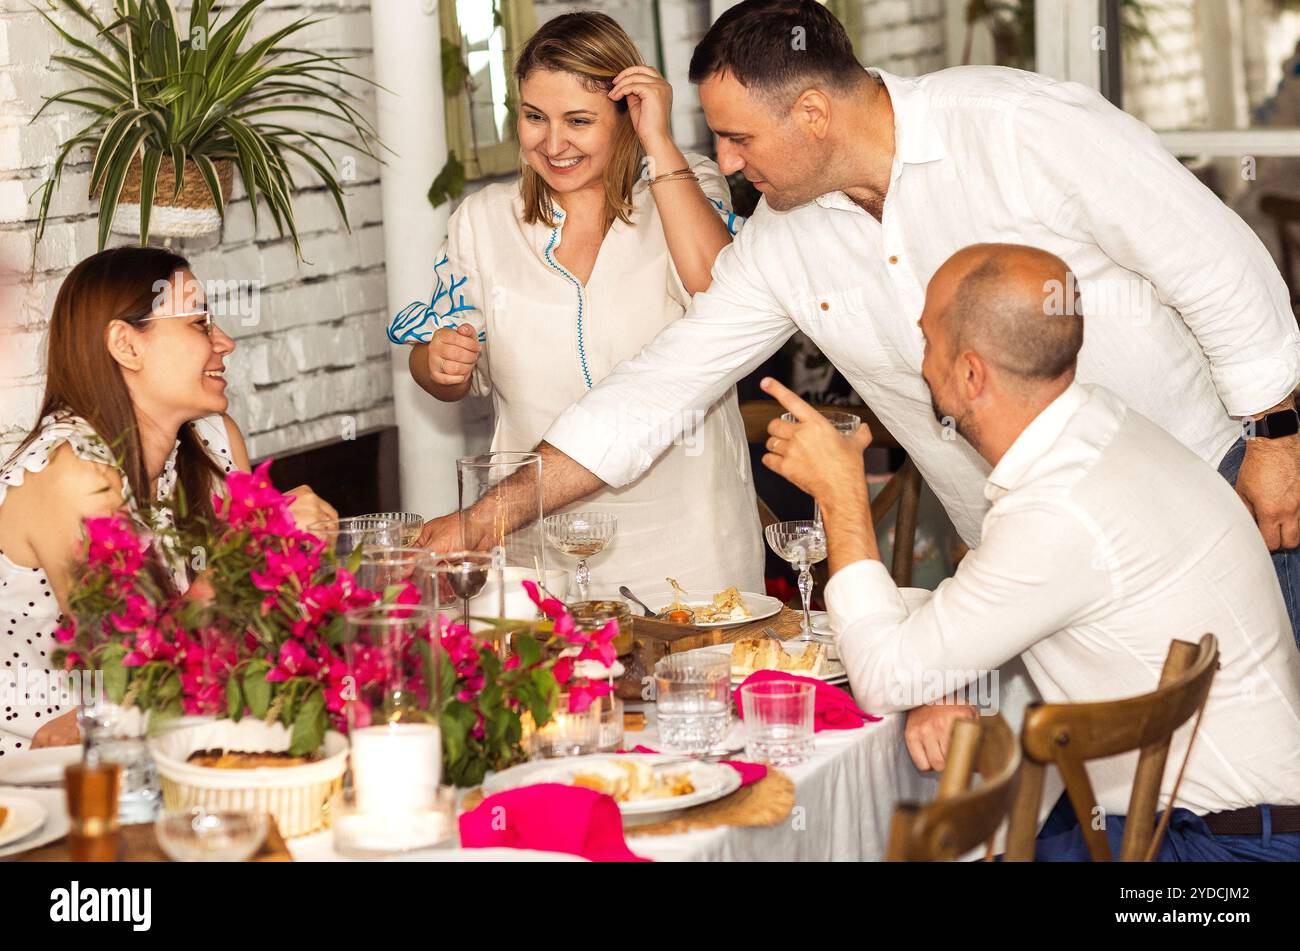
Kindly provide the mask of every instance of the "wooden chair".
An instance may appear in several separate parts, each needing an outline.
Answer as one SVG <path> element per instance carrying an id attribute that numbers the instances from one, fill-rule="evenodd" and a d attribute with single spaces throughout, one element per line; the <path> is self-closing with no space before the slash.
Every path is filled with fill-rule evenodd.
<path id="1" fill-rule="evenodd" d="M 917 518 L 922 479 L 912 460 L 908 457 L 871 502 L 871 515 L 874 523 L 878 525 L 892 506 L 897 505 L 891 574 L 896 584 L 903 588 L 911 585 Z M 747 441 L 754 446 L 766 444 L 768 423 L 782 415 L 784 409 L 773 399 L 741 401 L 740 408 L 746 431 Z M 873 434 L 873 447 L 903 448 L 868 408 L 855 406 L 848 409 L 862 418 Z M 766 503 L 759 497 L 758 502 L 759 516 L 764 529 L 779 520 Z M 815 406 L 819 412 L 844 411 L 843 407 Z M 824 590 L 825 577 L 817 577 L 817 585 Z M 825 562 L 813 571 L 824 574 Z"/>
<path id="2" fill-rule="evenodd" d="M 1121 846 L 1120 861 L 1153 861 L 1167 827 L 1187 759 L 1181 765 L 1158 829 L 1153 827 L 1172 734 L 1195 714 L 1196 719 L 1186 756 L 1190 755 L 1197 727 L 1219 660 L 1216 637 L 1206 633 L 1198 644 L 1172 640 L 1156 691 L 1111 702 L 1071 704 L 1034 704 L 1026 709 L 1021 738 L 1023 753 L 1022 775 L 1008 833 L 1006 860 L 1032 862 L 1045 768 L 1053 763 L 1059 768 L 1093 861 L 1113 860 L 1106 833 L 1092 824 L 1098 806 L 1084 762 L 1140 749 Z"/>
<path id="3" fill-rule="evenodd" d="M 988 842 L 990 856 L 994 835 L 1011 810 L 1020 778 L 1021 754 L 1018 741 L 1000 714 L 972 720 L 957 720 L 953 725 L 949 753 L 935 799 L 925 804 L 901 802 L 894 812 L 886 856 L 888 861 L 953 861 L 982 842 Z M 972 771 L 978 771 L 983 782 L 971 789 Z"/>
<path id="4" fill-rule="evenodd" d="M 1273 194 L 1261 197 L 1260 210 L 1274 220 L 1277 229 L 1282 258 L 1282 272 L 1291 294 L 1291 303 L 1300 322 L 1300 199 Z"/>

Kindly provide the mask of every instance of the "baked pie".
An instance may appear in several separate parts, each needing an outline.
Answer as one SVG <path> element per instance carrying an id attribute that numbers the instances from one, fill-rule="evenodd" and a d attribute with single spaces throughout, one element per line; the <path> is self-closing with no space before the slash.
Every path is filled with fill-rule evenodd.
<path id="1" fill-rule="evenodd" d="M 633 755 L 594 764 L 575 774 L 571 781 L 572 785 L 591 789 L 611 796 L 618 802 L 630 802 L 651 799 L 669 798 L 686 795 L 696 791 L 688 772 L 656 773 L 651 764 Z"/>
<path id="2" fill-rule="evenodd" d="M 771 638 L 737 640 L 732 646 L 731 663 L 733 677 L 746 677 L 758 670 L 775 670 L 824 679 L 831 663 L 826 653 L 826 645 L 819 643 L 808 643 L 802 655 L 792 655 L 786 652 L 780 641 Z"/>
<path id="3" fill-rule="evenodd" d="M 736 587 L 732 586 L 714 595 L 710 604 L 699 604 L 692 606 L 685 601 L 686 593 L 674 579 L 666 578 L 674 591 L 674 601 L 660 612 L 660 617 L 676 612 L 684 612 L 693 616 L 684 623 L 713 623 L 745 620 L 752 617 L 752 613 L 745 604 L 742 596 Z"/>
<path id="4" fill-rule="evenodd" d="M 196 750 L 187 758 L 187 762 L 199 766 L 220 769 L 250 769 L 268 767 L 287 767 L 305 765 L 320 759 L 319 754 L 304 756 L 292 756 L 286 752 L 264 752 L 226 751 L 222 749 Z"/>

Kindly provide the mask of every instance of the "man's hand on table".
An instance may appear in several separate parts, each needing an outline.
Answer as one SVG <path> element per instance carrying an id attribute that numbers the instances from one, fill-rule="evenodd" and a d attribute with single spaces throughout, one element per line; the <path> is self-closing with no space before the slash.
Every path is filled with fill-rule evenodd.
<path id="1" fill-rule="evenodd" d="M 426 521 L 416 544 L 418 547 L 427 548 L 434 552 L 443 553 L 462 549 L 459 513 L 450 513 L 443 516 Z"/>
<path id="2" fill-rule="evenodd" d="M 945 764 L 953 725 L 957 720 L 978 718 L 978 712 L 973 705 L 942 703 L 917 707 L 908 712 L 904 735 L 906 745 L 914 763 L 920 771 L 942 770 Z"/>
<path id="3" fill-rule="evenodd" d="M 1236 483 L 1236 490 L 1255 519 L 1268 548 L 1272 551 L 1300 547 L 1300 434 L 1272 440 L 1257 438 L 1247 440 L 1245 456 Z"/>

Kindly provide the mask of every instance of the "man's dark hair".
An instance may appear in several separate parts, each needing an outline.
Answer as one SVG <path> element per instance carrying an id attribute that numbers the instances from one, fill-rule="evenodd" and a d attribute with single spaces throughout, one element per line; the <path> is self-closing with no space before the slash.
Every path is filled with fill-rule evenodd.
<path id="1" fill-rule="evenodd" d="M 840 90 L 851 89 L 863 80 L 866 74 L 854 54 L 852 43 L 841 21 L 815 0 L 747 0 L 725 11 L 710 28 L 694 51 L 689 70 L 690 82 L 698 84 L 715 75 L 729 72 L 741 85 L 777 100 L 792 97 L 811 86 Z"/>

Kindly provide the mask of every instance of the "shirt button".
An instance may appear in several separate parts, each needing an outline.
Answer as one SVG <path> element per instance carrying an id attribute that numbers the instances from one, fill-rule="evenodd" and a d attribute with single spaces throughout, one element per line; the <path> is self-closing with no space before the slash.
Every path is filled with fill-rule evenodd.
<path id="1" fill-rule="evenodd" d="M 823 301 L 819 304 L 822 311 L 827 311 L 831 308 L 827 301 Z"/>
<path id="2" fill-rule="evenodd" d="M 892 265 L 898 263 L 898 258 L 895 254 L 889 257 L 888 262 Z"/>

